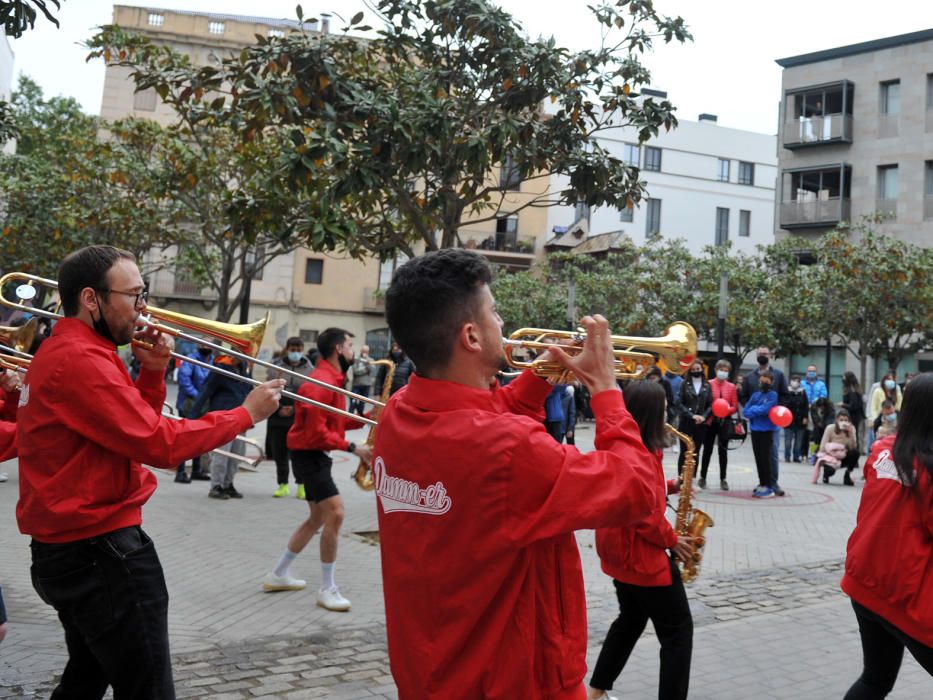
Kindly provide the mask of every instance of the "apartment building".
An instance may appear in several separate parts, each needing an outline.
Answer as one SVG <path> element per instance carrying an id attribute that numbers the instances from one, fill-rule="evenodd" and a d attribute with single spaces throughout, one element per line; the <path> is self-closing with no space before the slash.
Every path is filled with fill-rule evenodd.
<path id="1" fill-rule="evenodd" d="M 933 29 L 776 60 L 783 69 L 778 160 L 780 172 L 775 235 L 817 236 L 844 221 L 856 222 L 864 216 L 879 213 L 886 217 L 878 231 L 923 246 L 933 245 Z"/>
<path id="2" fill-rule="evenodd" d="M 707 246 L 731 242 L 733 250 L 754 253 L 757 246 L 773 242 L 774 193 L 777 168 L 775 136 L 719 126 L 715 115 L 701 114 L 697 122 L 681 119 L 677 128 L 639 145 L 637 131 L 632 128 L 617 128 L 603 132 L 599 137 L 600 144 L 626 163 L 640 168 L 640 178 L 648 184 L 646 198 L 633 207 L 621 210 L 607 207 L 552 207 L 549 213 L 549 228 L 560 237 L 549 239 L 549 247 L 571 248 L 597 236 L 612 239 L 627 238 L 640 246 L 651 234 L 684 239 L 691 252 L 698 254 Z M 555 189 L 565 186 L 566 178 L 554 176 L 552 184 Z M 667 93 L 644 89 L 643 94 L 664 98 Z"/>
<path id="3" fill-rule="evenodd" d="M 843 222 L 857 222 L 864 216 L 880 213 L 885 217 L 875 230 L 920 246 L 933 246 L 933 29 L 915 32 L 776 60 L 783 67 L 778 158 L 779 177 L 775 221 L 775 236 L 817 237 Z M 831 349 L 831 395 L 837 397 L 839 380 L 844 369 L 857 370 L 851 357 L 841 348 Z M 902 361 L 899 373 L 933 369 L 933 355 L 923 354 Z M 825 345 L 802 358 L 792 358 L 791 371 L 803 370 L 809 361 L 824 367 Z M 875 378 L 885 369 L 881 366 L 868 368 Z"/>
<path id="4" fill-rule="evenodd" d="M 377 357 L 389 346 L 381 291 L 387 287 L 399 259 L 381 263 L 376 259 L 355 260 L 336 253 L 323 253 L 302 248 L 274 260 L 251 282 L 251 319 L 270 313 L 272 318 L 261 354 L 266 355 L 283 346 L 287 337 L 298 334 L 309 343 L 327 326 L 343 326 L 357 335 L 357 344 L 368 343 Z M 113 22 L 190 56 L 195 63 L 203 65 L 217 62 L 223 57 L 255 42 L 255 35 L 281 36 L 300 27 L 292 20 L 115 5 Z M 499 216 L 494 220 L 466 225 L 460 229 L 460 245 L 482 252 L 491 262 L 513 269 L 527 269 L 542 254 L 547 231 L 547 212 L 539 208 L 520 209 L 523 203 L 539 194 L 544 185 L 517 180 L 506 162 L 500 172 L 490 173 L 510 189 Z M 136 92 L 128 68 L 107 67 L 101 114 L 106 121 L 128 116 L 149 118 L 166 125 L 174 119 L 173 111 L 161 103 L 154 91 Z M 153 304 L 210 318 L 216 294 L 193 283 L 183 274 L 176 272 L 173 262 L 177 250 L 169 249 L 162 260 L 150 259 L 150 263 L 164 262 L 166 266 L 149 277 Z M 328 31 L 327 21 L 309 26 L 324 32 Z"/>

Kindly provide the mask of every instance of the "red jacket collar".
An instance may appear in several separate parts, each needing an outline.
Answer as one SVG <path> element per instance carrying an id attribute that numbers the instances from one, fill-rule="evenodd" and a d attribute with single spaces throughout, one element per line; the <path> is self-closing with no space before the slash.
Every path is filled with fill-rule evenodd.
<path id="1" fill-rule="evenodd" d="M 73 317 L 63 318 L 56 322 L 52 330 L 51 336 L 56 337 L 69 338 L 74 342 L 86 344 L 90 343 L 95 344 L 103 348 L 111 350 L 115 350 L 115 345 L 108 340 L 99 335 L 94 329 L 78 319 Z"/>
<path id="2" fill-rule="evenodd" d="M 447 411 L 474 408 L 472 409 L 493 410 L 493 402 L 499 387 L 496 381 L 490 389 L 480 389 L 453 382 L 426 378 L 416 374 L 412 374 L 407 386 L 403 389 L 405 402 L 429 411 Z"/>
<path id="3" fill-rule="evenodd" d="M 343 386 L 346 380 L 346 375 L 342 373 L 331 365 L 328 361 L 322 358 L 316 365 L 314 374 L 320 379 L 337 386 Z"/>

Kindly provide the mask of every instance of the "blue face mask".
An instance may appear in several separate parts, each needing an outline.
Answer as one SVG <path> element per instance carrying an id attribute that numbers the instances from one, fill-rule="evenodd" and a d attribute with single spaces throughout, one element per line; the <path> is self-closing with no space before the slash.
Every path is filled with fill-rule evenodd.
<path id="1" fill-rule="evenodd" d="M 816 379 L 817 375 L 818 374 L 814 371 L 807 371 L 806 374 L 807 379 L 812 380 Z"/>
<path id="2" fill-rule="evenodd" d="M 891 390 L 893 390 L 896 386 L 896 382 L 893 380 L 888 379 L 890 380 L 885 380 L 884 384 L 886 389 Z"/>
<path id="3" fill-rule="evenodd" d="M 292 364 L 296 364 L 300 362 L 303 353 L 299 352 L 292 351 L 287 354 L 288 359 Z"/>
<path id="4" fill-rule="evenodd" d="M 885 416 L 885 420 L 892 422 L 896 421 L 897 416 L 896 412 Z"/>

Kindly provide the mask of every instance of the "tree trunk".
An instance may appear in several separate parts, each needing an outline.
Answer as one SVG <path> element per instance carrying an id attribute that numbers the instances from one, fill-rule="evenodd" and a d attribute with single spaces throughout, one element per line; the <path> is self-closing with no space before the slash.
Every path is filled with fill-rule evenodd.
<path id="1" fill-rule="evenodd" d="M 868 359 L 865 354 L 859 354 L 860 372 L 860 385 L 864 393 L 866 389 L 867 361 Z"/>

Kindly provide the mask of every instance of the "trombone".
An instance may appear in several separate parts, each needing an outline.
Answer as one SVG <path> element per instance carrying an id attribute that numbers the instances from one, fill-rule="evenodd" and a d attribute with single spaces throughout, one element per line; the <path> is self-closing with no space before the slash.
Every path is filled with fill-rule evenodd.
<path id="1" fill-rule="evenodd" d="M 322 381 L 259 359 L 254 356 L 261 344 L 269 318 L 244 326 L 202 319 L 177 312 L 146 306 L 147 314 L 141 314 L 137 320 L 139 325 L 151 328 L 161 333 L 209 347 L 220 353 L 285 374 L 291 375 L 324 388 L 370 404 L 381 410 L 383 403 Z M 16 287 L 17 298 L 27 301 L 36 295 L 35 282 L 54 289 L 58 288 L 57 281 L 21 272 L 12 272 L 0 277 L 0 305 L 52 319 L 62 319 L 63 315 L 7 299 L 3 291 L 6 285 L 18 281 L 23 283 Z M 281 395 L 302 403 L 309 404 L 326 411 L 374 426 L 376 421 L 288 391 L 282 391 Z M 258 386 L 263 382 L 172 351 L 169 355 L 179 361 L 187 362 L 235 380 Z M 174 323 L 185 328 L 192 329 L 233 345 L 241 350 L 230 349 L 152 319 Z M 134 344 L 146 346 L 146 343 L 134 340 Z"/>
<path id="2" fill-rule="evenodd" d="M 244 463 L 240 468 L 245 468 L 251 471 L 257 471 L 258 464 L 265 459 L 265 454 L 261 445 L 255 440 L 238 434 L 233 441 L 250 447 L 257 451 L 257 455 L 251 458 L 237 453 L 218 448 L 209 451 L 209 453 L 215 454 Z M 162 416 L 174 420 L 182 420 L 182 418 L 176 414 L 175 409 L 167 402 L 163 404 Z"/>
<path id="3" fill-rule="evenodd" d="M 611 336 L 616 378 L 624 380 L 639 379 L 645 376 L 652 366 L 678 374 L 682 374 L 687 371 L 697 356 L 697 337 L 695 329 L 689 324 L 682 322 L 675 322 L 668 327 L 663 337 L 649 338 L 633 336 Z M 580 354 L 586 334 L 581 328 L 577 332 L 534 328 L 522 328 L 512 333 L 508 338 L 503 340 L 506 360 L 511 367 L 521 370 L 530 368 L 536 375 L 563 383 L 573 382 L 573 375 L 559 363 L 538 358 L 533 360 L 522 360 L 513 355 L 519 349 L 542 351 L 557 345 L 570 355 Z"/>

